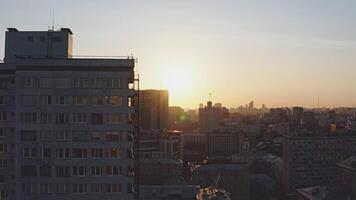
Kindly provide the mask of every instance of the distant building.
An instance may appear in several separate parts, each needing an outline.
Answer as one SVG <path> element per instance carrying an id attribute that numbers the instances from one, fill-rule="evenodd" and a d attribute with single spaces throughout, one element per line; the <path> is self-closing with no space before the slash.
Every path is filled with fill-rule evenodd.
<path id="1" fill-rule="evenodd" d="M 219 126 L 220 120 L 220 111 L 219 109 L 212 106 L 212 102 L 210 101 L 208 101 L 206 106 L 202 108 L 199 108 L 199 128 L 200 132 L 212 132 L 219 129 L 220 125 Z"/>
<path id="2" fill-rule="evenodd" d="M 243 140 L 243 135 L 235 132 L 214 132 L 210 133 L 206 133 L 206 140 L 207 142 L 206 147 L 206 151 L 208 155 L 213 156 L 229 156 L 235 153 L 238 153 L 242 146 L 244 139 Z"/>
<path id="3" fill-rule="evenodd" d="M 302 107 L 294 107 L 292 108 L 293 120 L 299 123 L 301 123 L 304 115 L 304 108 Z"/>
<path id="4" fill-rule="evenodd" d="M 140 127 L 144 130 L 150 131 L 151 130 L 164 130 L 168 128 L 168 112 L 169 99 L 167 90 L 141 90 L 140 93 L 140 115 L 139 113 L 140 119 Z"/>
<path id="5" fill-rule="evenodd" d="M 182 120 L 182 121 L 185 120 L 181 118 L 185 117 L 183 115 L 184 111 L 181 107 L 177 106 L 171 106 L 169 107 L 168 116 L 168 126 L 169 128 L 174 127 L 174 125 L 178 123 Z"/>
<path id="6" fill-rule="evenodd" d="M 337 173 L 336 164 L 356 153 L 356 134 L 353 132 L 344 131 L 344 133 L 334 134 L 330 133 L 316 134 L 309 131 L 298 129 L 284 136 L 283 155 L 284 171 L 283 175 L 284 179 L 283 183 L 286 191 L 292 191 L 297 188 L 301 188 L 318 185 L 335 185 L 338 174 Z"/>

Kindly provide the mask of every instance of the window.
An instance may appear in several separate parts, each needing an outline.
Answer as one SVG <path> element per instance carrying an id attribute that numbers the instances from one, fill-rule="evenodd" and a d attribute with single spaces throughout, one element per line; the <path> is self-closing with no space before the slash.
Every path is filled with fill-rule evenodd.
<path id="1" fill-rule="evenodd" d="M 122 134 L 119 132 L 106 132 L 105 135 L 106 141 L 111 142 L 115 142 L 122 141 Z"/>
<path id="2" fill-rule="evenodd" d="M 97 105 L 102 105 L 107 104 L 108 100 L 105 96 L 92 96 L 92 104 Z"/>
<path id="3" fill-rule="evenodd" d="M 73 148 L 72 151 L 72 158 L 83 159 L 83 158 L 87 158 L 87 149 L 81 148 Z"/>
<path id="4" fill-rule="evenodd" d="M 29 95 L 25 95 L 27 96 L 22 96 L 22 105 L 27 105 L 25 106 L 30 105 L 36 105 L 37 103 L 37 96 Z"/>
<path id="5" fill-rule="evenodd" d="M 70 192 L 70 184 L 64 183 L 59 183 L 61 184 L 57 184 L 56 187 L 56 193 L 62 194 L 66 194 Z"/>
<path id="6" fill-rule="evenodd" d="M 86 193 L 87 191 L 87 189 L 86 184 L 73 184 L 73 193 Z"/>
<path id="7" fill-rule="evenodd" d="M 106 123 L 111 124 L 116 124 L 121 122 L 121 115 L 117 113 L 109 113 L 111 114 L 106 114 Z"/>
<path id="8" fill-rule="evenodd" d="M 99 148 L 92 148 L 91 151 L 91 157 L 94 158 L 103 158 L 103 149 Z"/>
<path id="9" fill-rule="evenodd" d="M 87 121 L 87 114 L 85 113 L 73 113 L 72 116 L 72 122 L 75 123 L 86 123 Z"/>
<path id="10" fill-rule="evenodd" d="M 120 106 L 122 105 L 122 100 L 123 100 L 121 96 L 110 96 L 109 99 L 111 105 Z"/>
<path id="11" fill-rule="evenodd" d="M 8 164 L 7 161 L 8 160 L 5 160 L 1 159 L 0 162 L 0 169 L 3 169 L 8 167 L 8 165 L 6 164 Z"/>
<path id="12" fill-rule="evenodd" d="M 50 158 L 51 156 L 51 148 L 41 148 L 40 150 L 40 154 L 41 158 Z"/>
<path id="13" fill-rule="evenodd" d="M 7 182 L 7 176 L 3 175 L 0 175 L 0 184 L 8 183 Z"/>
<path id="14" fill-rule="evenodd" d="M 119 149 L 117 148 L 111 148 L 107 149 L 106 153 L 106 157 L 109 158 L 118 158 L 120 156 L 119 153 Z"/>
<path id="15" fill-rule="evenodd" d="M 40 186 L 40 193 L 43 194 L 50 194 L 51 192 L 51 184 L 49 183 L 41 183 Z"/>
<path id="16" fill-rule="evenodd" d="M 52 169 L 50 165 L 41 165 L 39 168 L 40 177 L 41 176 L 52 176 Z"/>
<path id="17" fill-rule="evenodd" d="M 0 144 L 0 153 L 6 153 L 7 151 L 7 144 Z"/>
<path id="18" fill-rule="evenodd" d="M 106 84 L 107 88 L 120 88 L 121 86 L 121 82 L 120 78 L 107 78 L 106 80 Z"/>
<path id="19" fill-rule="evenodd" d="M 103 124 L 103 121 L 104 117 L 103 113 L 92 113 L 91 116 L 91 123 L 94 124 Z"/>
<path id="20" fill-rule="evenodd" d="M 7 121 L 8 117 L 7 119 L 7 112 L 0 112 L 0 121 Z"/>
<path id="21" fill-rule="evenodd" d="M 41 112 L 40 115 L 40 123 L 43 124 L 50 124 L 52 122 L 51 119 L 51 113 L 49 112 Z"/>
<path id="22" fill-rule="evenodd" d="M 5 128 L 0 128 L 0 137 L 6 137 L 7 135 L 7 129 Z"/>
<path id="23" fill-rule="evenodd" d="M 37 150 L 38 149 L 34 148 L 26 147 L 28 148 L 23 148 L 23 158 L 35 158 L 37 155 Z"/>
<path id="24" fill-rule="evenodd" d="M 116 176 L 120 174 L 118 173 L 122 170 L 119 170 L 119 167 L 115 166 L 106 166 L 106 175 L 111 176 Z"/>
<path id="25" fill-rule="evenodd" d="M 56 151 L 56 158 L 58 159 L 62 159 L 69 158 L 70 150 L 69 148 L 57 148 Z"/>
<path id="26" fill-rule="evenodd" d="M 77 131 L 72 131 L 72 141 L 78 142 L 87 141 L 88 141 L 89 137 L 88 139 L 89 136 L 86 131 L 76 130 Z"/>
<path id="27" fill-rule="evenodd" d="M 71 141 L 72 137 L 71 136 L 71 132 L 67 130 L 58 130 L 60 131 L 56 131 L 56 140 L 59 141 Z"/>
<path id="28" fill-rule="evenodd" d="M 91 135 L 91 141 L 101 141 L 102 139 L 101 140 L 102 136 L 102 133 L 100 132 L 92 132 Z"/>
<path id="29" fill-rule="evenodd" d="M 6 105 L 6 96 L 0 96 L 0 105 Z"/>
<path id="30" fill-rule="evenodd" d="M 71 79 L 69 78 L 55 78 L 55 84 L 56 88 L 71 88 Z"/>
<path id="31" fill-rule="evenodd" d="M 7 89 L 9 85 L 9 80 L 7 79 L 0 79 L 0 89 Z"/>
<path id="32" fill-rule="evenodd" d="M 70 103 L 70 97 L 68 96 L 57 96 L 56 99 L 56 104 L 59 105 L 69 105 Z"/>
<path id="33" fill-rule="evenodd" d="M 88 78 L 82 77 L 78 78 L 75 78 L 74 81 L 74 87 L 77 88 L 87 88 L 89 84 L 89 82 Z"/>
<path id="34" fill-rule="evenodd" d="M 59 36 L 53 36 L 52 38 L 52 42 L 61 42 L 61 39 L 63 39 Z"/>
<path id="35" fill-rule="evenodd" d="M 8 191 L 6 190 L 0 190 L 0 199 L 3 200 L 7 200 L 8 198 Z"/>
<path id="36" fill-rule="evenodd" d="M 39 80 L 39 84 L 40 88 L 51 88 L 51 79 L 49 78 L 40 78 Z"/>
<path id="37" fill-rule="evenodd" d="M 27 39 L 27 41 L 32 43 L 34 41 L 34 37 L 32 36 L 28 36 Z"/>
<path id="38" fill-rule="evenodd" d="M 39 130 L 40 137 L 40 141 L 50 141 L 52 136 L 51 137 L 52 133 L 50 130 L 41 130 L 40 132 Z"/>
<path id="39" fill-rule="evenodd" d="M 27 124 L 33 124 L 37 123 L 37 113 L 35 112 L 22 112 L 21 115 L 21 119 L 22 123 Z"/>
<path id="40" fill-rule="evenodd" d="M 115 192 L 121 192 L 121 184 L 106 184 L 105 191 L 106 192 L 110 193 Z"/>
<path id="41" fill-rule="evenodd" d="M 87 98 L 88 100 L 87 96 L 73 96 L 73 103 L 76 105 L 83 105 L 87 104 Z"/>
<path id="42" fill-rule="evenodd" d="M 46 37 L 44 36 L 40 36 L 40 42 L 45 42 L 46 41 Z"/>
<path id="43" fill-rule="evenodd" d="M 21 167 L 22 176 L 37 176 L 37 169 L 36 165 L 25 165 Z"/>
<path id="44" fill-rule="evenodd" d="M 34 88 L 35 86 L 35 79 L 31 77 L 24 77 L 23 80 L 23 87 L 26 88 Z"/>
<path id="45" fill-rule="evenodd" d="M 34 184 L 30 183 L 23 183 L 22 186 L 22 192 L 25 193 L 29 194 L 31 193 L 35 193 Z"/>
<path id="46" fill-rule="evenodd" d="M 96 184 L 91 184 L 91 192 L 96 193 L 101 193 L 102 191 L 102 184 L 100 184 L 94 183 Z"/>
<path id="47" fill-rule="evenodd" d="M 56 124 L 65 124 L 69 123 L 69 113 L 57 112 L 56 115 Z"/>
<path id="48" fill-rule="evenodd" d="M 68 166 L 57 166 L 56 169 L 56 177 L 70 177 L 70 167 Z"/>
<path id="49" fill-rule="evenodd" d="M 101 176 L 103 171 L 103 167 L 101 166 L 92 166 L 91 169 L 91 175 L 96 176 Z"/>
<path id="50" fill-rule="evenodd" d="M 24 130 L 22 131 L 21 132 L 21 141 L 36 141 L 37 139 L 37 132 L 32 130 Z"/>
<path id="51" fill-rule="evenodd" d="M 94 88 L 103 88 L 105 84 L 105 79 L 103 78 L 95 78 L 93 79 L 94 83 Z"/>
<path id="52" fill-rule="evenodd" d="M 85 176 L 86 174 L 86 167 L 84 166 L 74 166 L 73 169 L 73 175 L 76 176 Z"/>
<path id="53" fill-rule="evenodd" d="M 133 107 L 134 103 L 133 105 L 133 97 L 128 97 L 127 100 L 127 106 L 129 107 Z"/>
<path id="54" fill-rule="evenodd" d="M 47 95 L 43 95 L 45 96 L 40 96 L 40 105 L 51 105 L 51 96 Z"/>

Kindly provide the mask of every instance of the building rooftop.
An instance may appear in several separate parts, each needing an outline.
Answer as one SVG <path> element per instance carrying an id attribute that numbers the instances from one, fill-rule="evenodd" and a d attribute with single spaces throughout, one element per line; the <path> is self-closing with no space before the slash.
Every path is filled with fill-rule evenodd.
<path id="1" fill-rule="evenodd" d="M 356 169 L 356 157 L 355 155 L 348 158 L 349 159 L 344 160 L 337 164 L 338 166 L 351 171 L 355 171 Z"/>
<path id="2" fill-rule="evenodd" d="M 346 200 L 348 199 L 346 193 L 341 189 L 335 189 L 329 188 L 325 186 L 314 186 L 305 188 L 298 189 L 296 190 L 298 195 L 302 197 L 304 198 L 302 199 L 315 200 Z"/>

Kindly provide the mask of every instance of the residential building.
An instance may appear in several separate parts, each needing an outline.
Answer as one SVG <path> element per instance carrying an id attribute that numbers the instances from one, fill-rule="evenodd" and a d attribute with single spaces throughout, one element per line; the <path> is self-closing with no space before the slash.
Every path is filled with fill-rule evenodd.
<path id="1" fill-rule="evenodd" d="M 304 129 L 297 129 L 284 136 L 283 153 L 283 184 L 286 191 L 293 192 L 295 189 L 309 187 L 319 185 L 332 185 L 336 184 L 337 176 L 338 176 L 336 164 L 356 153 L 356 136 L 355 132 L 345 131 L 342 133 L 334 134 L 329 132 L 325 132 L 320 134 L 313 133 Z"/>
<path id="2" fill-rule="evenodd" d="M 6 42 L 5 63 L 0 64 L 0 82 L 2 86 L 0 93 L 7 103 L 0 107 L 0 120 L 5 130 L 6 138 L 0 140 L 0 157 L 2 165 L 8 168 L 4 171 L 0 171 L 0 175 L 8 174 L 4 181 L 7 186 L 0 186 L 1 194 L 7 194 L 9 199 L 29 200 L 36 199 L 40 200 L 59 199 L 84 199 L 88 200 L 101 199 L 134 199 L 133 188 L 133 138 L 134 126 L 133 122 L 134 107 L 131 103 L 135 92 L 133 88 L 135 60 L 131 57 L 108 59 L 86 58 L 72 58 L 72 32 L 68 29 L 61 29 L 57 31 L 40 32 L 34 31 L 29 32 L 10 29 L 6 34 Z"/>

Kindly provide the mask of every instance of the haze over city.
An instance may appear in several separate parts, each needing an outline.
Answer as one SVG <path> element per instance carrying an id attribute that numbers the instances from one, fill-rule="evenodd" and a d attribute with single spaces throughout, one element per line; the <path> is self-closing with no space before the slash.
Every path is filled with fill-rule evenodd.
<path id="1" fill-rule="evenodd" d="M 4 44 L 5 30 L 9 27 L 15 27 L 21 30 L 46 30 L 52 23 L 53 15 L 55 28 L 70 27 L 75 34 L 74 55 L 128 55 L 132 53 L 139 58 L 136 70 L 141 74 L 141 88 L 158 88 L 168 89 L 170 94 L 170 105 L 178 105 L 184 107 L 197 108 L 199 104 L 207 101 L 211 92 L 213 102 L 221 102 L 228 107 L 236 107 L 254 100 L 257 106 L 265 103 L 268 107 L 295 106 L 316 107 L 318 96 L 322 107 L 356 106 L 356 94 L 354 90 L 356 83 L 354 76 L 356 72 L 356 30 L 354 23 L 356 16 L 356 3 L 351 1 L 165 1 L 107 1 L 99 6 L 95 0 L 59 1 L 24 1 L 15 0 L 1 2 L 0 23 L 0 44 Z M 4 45 L 0 45 L 0 55 L 4 55 Z"/>

